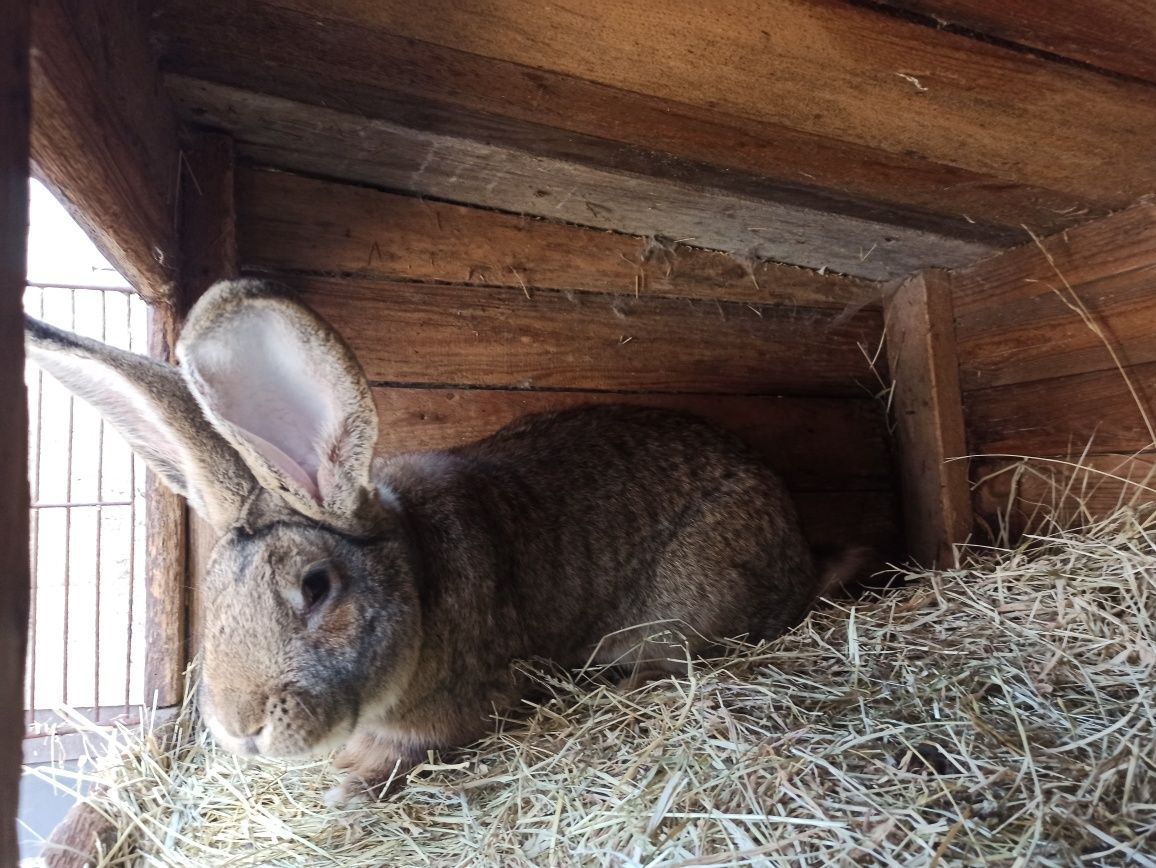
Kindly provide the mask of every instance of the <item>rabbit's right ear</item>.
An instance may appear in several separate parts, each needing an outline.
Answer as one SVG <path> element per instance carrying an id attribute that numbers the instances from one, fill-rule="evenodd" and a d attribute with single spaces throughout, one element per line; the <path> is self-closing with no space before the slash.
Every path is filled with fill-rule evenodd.
<path id="1" fill-rule="evenodd" d="M 209 424 L 176 367 L 67 332 L 26 316 L 25 332 L 28 357 L 61 382 L 65 387 L 95 407 L 170 488 L 187 498 L 191 506 L 220 533 L 229 529 L 257 487 L 256 481 L 235 450 Z"/>

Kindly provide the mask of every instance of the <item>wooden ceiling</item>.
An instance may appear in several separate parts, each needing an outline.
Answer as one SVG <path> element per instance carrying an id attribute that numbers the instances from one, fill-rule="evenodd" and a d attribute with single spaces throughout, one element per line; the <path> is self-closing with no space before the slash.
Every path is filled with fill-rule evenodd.
<path id="1" fill-rule="evenodd" d="M 1025 227 L 1048 234 L 1125 206 L 1156 190 L 1156 5 L 1143 0 L 889 0 L 879 3 L 828 0 L 422 0 L 264 0 L 157 0 L 150 24 L 167 86 L 184 120 L 232 132 L 244 160 L 466 204 L 674 240 L 737 254 L 878 279 L 903 276 L 925 266 L 959 266 L 1026 239 Z"/>

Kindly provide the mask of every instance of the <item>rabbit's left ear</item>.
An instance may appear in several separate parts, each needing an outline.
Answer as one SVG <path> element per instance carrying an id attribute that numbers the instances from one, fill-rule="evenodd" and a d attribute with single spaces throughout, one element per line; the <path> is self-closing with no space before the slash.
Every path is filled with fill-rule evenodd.
<path id="1" fill-rule="evenodd" d="M 370 467 L 378 430 L 378 420 L 369 385 L 352 351 L 330 326 L 275 285 L 253 280 L 220 282 L 207 291 L 191 310 L 176 351 L 190 389 L 213 425 L 236 449 L 263 488 L 278 494 L 301 513 L 349 530 L 360 530 L 372 499 Z"/>

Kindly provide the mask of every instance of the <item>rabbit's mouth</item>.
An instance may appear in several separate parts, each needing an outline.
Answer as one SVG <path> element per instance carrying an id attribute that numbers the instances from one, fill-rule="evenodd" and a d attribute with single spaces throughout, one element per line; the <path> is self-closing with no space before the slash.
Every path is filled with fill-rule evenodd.
<path id="1" fill-rule="evenodd" d="M 285 693 L 270 696 L 263 701 L 240 701 L 219 706 L 212 699 L 211 691 L 202 690 L 200 700 L 202 715 L 215 741 L 227 750 L 238 755 L 294 758 L 322 756 L 341 745 L 353 729 L 354 717 L 332 707 L 309 701 L 308 697 Z"/>

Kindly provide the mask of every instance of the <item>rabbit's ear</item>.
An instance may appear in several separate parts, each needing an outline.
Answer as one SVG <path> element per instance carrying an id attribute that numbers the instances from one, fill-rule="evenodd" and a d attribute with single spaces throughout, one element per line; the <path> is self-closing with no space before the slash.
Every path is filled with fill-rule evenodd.
<path id="1" fill-rule="evenodd" d="M 28 356 L 79 397 L 92 404 L 171 489 L 186 497 L 192 507 L 220 533 L 230 527 L 258 485 L 236 451 L 207 422 L 177 369 L 164 363 L 63 331 L 27 316 L 24 322 Z"/>
<path id="2" fill-rule="evenodd" d="M 209 419 L 240 453 L 262 486 L 282 496 L 291 506 L 305 514 L 347 529 L 358 529 L 371 498 L 370 465 L 379 427 L 369 384 L 351 350 L 331 328 L 303 305 L 290 299 L 280 287 L 262 281 L 244 280 L 218 283 L 202 296 L 190 313 L 176 351 L 189 385 Z"/>

